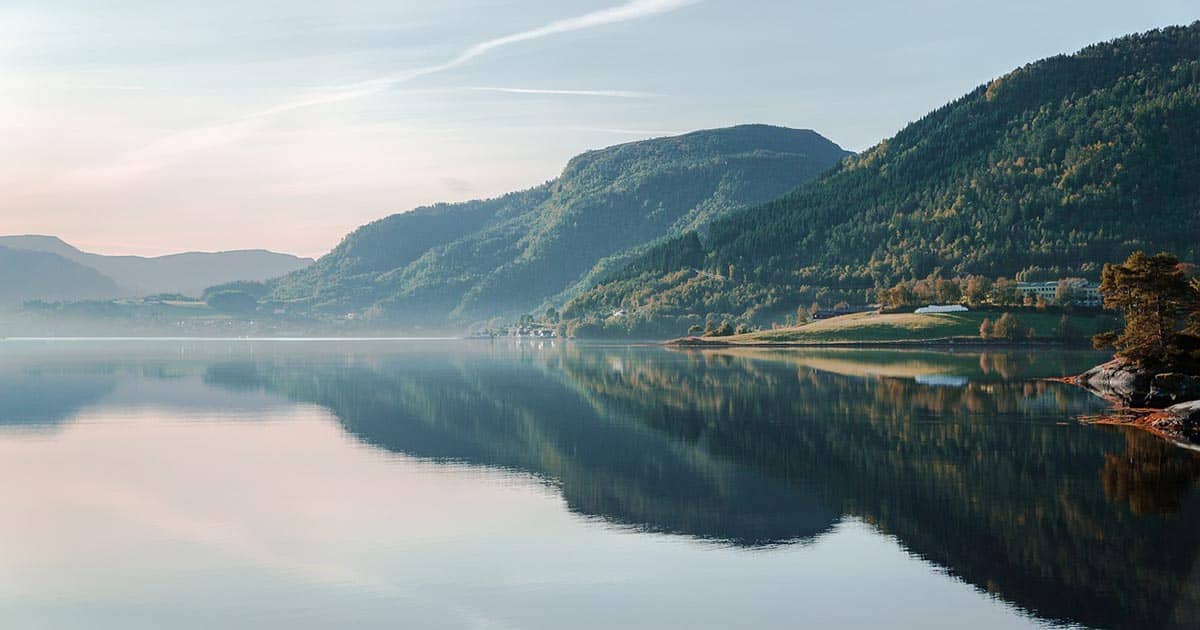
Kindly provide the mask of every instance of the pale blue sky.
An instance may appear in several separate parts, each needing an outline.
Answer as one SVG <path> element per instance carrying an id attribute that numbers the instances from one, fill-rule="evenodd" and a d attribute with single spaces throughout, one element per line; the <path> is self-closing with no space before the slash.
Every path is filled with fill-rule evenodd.
<path id="1" fill-rule="evenodd" d="M 584 150 L 657 135 L 750 122 L 812 128 L 853 151 L 867 148 L 931 109 L 1020 64 L 1117 36 L 1200 18 L 1195 0 L 826 1 L 708 0 L 475 0 L 328 2 L 293 0 L 196 3 L 6 0 L 0 8 L 0 233 L 51 233 L 95 251 L 144 254 L 257 246 L 319 256 L 359 224 L 422 204 L 489 196 L 534 185 L 556 175 L 568 158 Z"/>

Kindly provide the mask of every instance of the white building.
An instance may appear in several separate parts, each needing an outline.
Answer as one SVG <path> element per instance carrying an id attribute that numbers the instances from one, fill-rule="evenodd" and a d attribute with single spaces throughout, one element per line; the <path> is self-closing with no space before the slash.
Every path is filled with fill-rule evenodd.
<path id="1" fill-rule="evenodd" d="M 1083 279 L 1073 278 L 1065 280 L 1074 303 L 1085 306 L 1099 307 L 1102 303 L 1102 298 L 1099 292 L 1099 286 Z M 1046 303 L 1055 303 L 1058 295 L 1059 280 L 1048 282 L 1018 282 L 1015 290 L 1020 294 L 1036 298 L 1041 297 Z"/>

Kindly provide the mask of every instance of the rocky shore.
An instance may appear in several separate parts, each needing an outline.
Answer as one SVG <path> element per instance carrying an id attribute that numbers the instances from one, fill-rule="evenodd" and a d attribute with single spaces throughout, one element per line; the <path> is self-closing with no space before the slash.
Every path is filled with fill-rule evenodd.
<path id="1" fill-rule="evenodd" d="M 1065 381 L 1085 388 L 1115 404 L 1119 412 L 1098 420 L 1110 424 L 1127 424 L 1141 427 L 1171 439 L 1200 445 L 1200 376 L 1167 371 L 1146 370 L 1122 359 L 1115 359 Z"/>

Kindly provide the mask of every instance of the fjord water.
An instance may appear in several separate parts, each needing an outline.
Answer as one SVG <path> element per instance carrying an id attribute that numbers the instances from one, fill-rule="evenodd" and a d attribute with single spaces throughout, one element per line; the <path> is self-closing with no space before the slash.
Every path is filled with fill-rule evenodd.
<path id="1" fill-rule="evenodd" d="M 835 350 L 682 352 L 659 348 L 487 342 L 0 341 L 0 616 L 9 627 L 65 628 L 548 627 L 973 627 L 1085 626 L 1124 628 L 1195 627 L 1200 621 L 1200 456 L 1143 433 L 1078 422 L 1108 407 L 1084 391 L 1041 379 L 1078 372 L 1100 359 L 1095 353 L 1062 351 L 962 352 Z"/>

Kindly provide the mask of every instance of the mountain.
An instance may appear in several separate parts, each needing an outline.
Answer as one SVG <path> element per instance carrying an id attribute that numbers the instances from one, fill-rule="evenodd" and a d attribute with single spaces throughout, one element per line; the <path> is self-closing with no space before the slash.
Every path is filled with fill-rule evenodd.
<path id="1" fill-rule="evenodd" d="M 0 236 L 0 246 L 12 249 L 51 253 L 89 268 L 111 278 L 120 286 L 122 295 L 144 295 L 160 293 L 178 293 L 198 296 L 206 287 L 239 280 L 260 281 L 284 275 L 310 265 L 313 260 L 262 250 L 243 250 L 212 253 L 192 252 L 153 257 L 125 256 L 108 256 L 84 252 L 53 236 L 25 235 L 21 236 Z"/>
<path id="2" fill-rule="evenodd" d="M 603 318 L 621 308 L 632 314 L 615 327 L 681 334 L 691 320 L 711 315 L 758 323 L 774 322 L 800 305 L 846 299 L 861 303 L 876 288 L 932 274 L 1047 277 L 1074 275 L 1096 278 L 1103 262 L 1123 259 L 1133 250 L 1171 250 L 1187 260 L 1200 258 L 1200 81 L 1200 22 L 1123 38 L 1021 67 L 934 111 L 890 138 L 780 199 L 716 220 L 706 234 L 685 234 L 657 247 L 569 304 L 564 312 L 577 323 L 604 328 Z"/>
<path id="3" fill-rule="evenodd" d="M 337 314 L 366 310 L 387 320 L 422 324 L 475 321 L 499 315 L 510 316 L 567 299 L 658 240 L 704 227 L 733 210 L 775 198 L 835 165 L 849 153 L 813 131 L 749 125 L 630 143 L 585 153 L 572 159 L 558 178 L 540 186 L 488 200 L 425 207 L 394 215 L 359 228 L 316 264 L 273 283 L 266 300 L 288 304 L 290 309 Z"/>
<path id="4" fill-rule="evenodd" d="M 53 253 L 14 249 L 0 246 L 0 306 L 16 306 L 30 300 L 77 300 L 111 298 L 117 296 L 120 290 L 116 282 L 95 270 Z"/>

